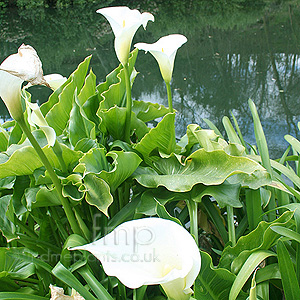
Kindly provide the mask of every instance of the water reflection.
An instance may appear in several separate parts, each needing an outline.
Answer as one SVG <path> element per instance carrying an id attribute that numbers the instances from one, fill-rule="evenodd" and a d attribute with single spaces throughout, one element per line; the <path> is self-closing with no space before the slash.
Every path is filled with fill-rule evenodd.
<path id="1" fill-rule="evenodd" d="M 252 120 L 247 101 L 251 97 L 257 105 L 273 157 L 278 157 L 286 147 L 283 136 L 288 133 L 298 137 L 297 125 L 300 114 L 299 84 L 300 70 L 299 41 L 300 29 L 300 9 L 296 1 L 283 2 L 278 6 L 248 6 L 242 10 L 235 6 L 223 8 L 204 6 L 204 1 L 193 1 L 182 3 L 182 1 L 161 2 L 145 1 L 138 8 L 154 13 L 156 22 L 148 25 L 146 32 L 140 29 L 133 43 L 140 41 L 153 42 L 163 35 L 174 33 L 182 33 L 188 37 L 188 42 L 177 53 L 172 84 L 174 99 L 174 108 L 178 110 L 177 123 L 177 136 L 184 134 L 187 124 L 194 122 L 206 127 L 203 118 L 209 119 L 222 129 L 222 117 L 233 112 L 247 141 L 253 144 L 254 138 Z M 116 67 L 118 63 L 113 50 L 113 36 L 106 20 L 95 13 L 99 5 L 87 9 L 65 10 L 43 10 L 41 14 L 30 14 L 23 12 L 9 11 L 1 16 L 0 47 L 0 61 L 16 50 L 22 42 L 30 44 L 36 48 L 43 62 L 45 73 L 61 73 L 67 77 L 87 55 L 93 54 L 91 65 L 99 81 L 103 81 L 106 74 Z M 154 58 L 141 52 L 138 56 L 136 67 L 140 73 L 136 80 L 133 90 L 133 97 L 146 101 L 154 101 L 167 105 L 165 86 Z M 34 99 L 45 100 L 49 92 L 46 88 L 36 87 L 34 91 Z M 7 118 L 3 103 L 0 102 L 0 115 L 2 119 Z M 132 0 L 129 7 L 137 7 Z"/>

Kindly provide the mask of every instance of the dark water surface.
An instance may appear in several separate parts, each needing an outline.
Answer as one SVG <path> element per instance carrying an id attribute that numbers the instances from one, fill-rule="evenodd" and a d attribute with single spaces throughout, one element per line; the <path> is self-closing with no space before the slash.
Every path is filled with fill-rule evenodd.
<path id="1" fill-rule="evenodd" d="M 254 143 L 253 125 L 247 101 L 250 97 L 257 105 L 273 159 L 279 157 L 287 146 L 283 136 L 289 133 L 299 138 L 297 124 L 300 119 L 300 8 L 299 1 L 285 1 L 281 4 L 273 4 L 269 1 L 249 1 L 250 5 L 227 4 L 222 6 L 218 1 L 147 1 L 126 1 L 129 7 L 151 12 L 155 17 L 155 23 L 149 22 L 146 31 L 139 29 L 133 42 L 154 42 L 162 36 L 173 33 L 183 33 L 189 41 L 179 49 L 176 58 L 172 84 L 174 107 L 178 112 L 176 123 L 178 138 L 184 134 L 189 123 L 196 123 L 207 128 L 202 118 L 212 120 L 223 133 L 222 116 L 233 113 L 237 120 L 247 142 Z M 107 21 L 94 11 L 104 6 L 115 5 L 114 1 L 99 1 L 100 4 L 87 7 L 70 8 L 61 10 L 47 9 L 20 11 L 12 9 L 0 12 L 0 62 L 15 51 L 23 43 L 32 45 L 37 51 L 43 63 L 44 74 L 59 73 L 68 76 L 85 57 L 92 54 L 91 66 L 99 82 L 105 81 L 105 75 L 114 69 L 118 64 L 113 47 L 114 37 Z M 135 68 L 140 72 L 133 87 L 133 98 L 167 104 L 166 90 L 155 60 L 150 54 L 145 55 L 140 51 Z M 31 91 L 34 99 L 42 102 L 47 99 L 49 92 L 45 87 L 33 87 Z M 0 101 L 0 115 L 1 123 L 9 117 L 2 101 Z"/>

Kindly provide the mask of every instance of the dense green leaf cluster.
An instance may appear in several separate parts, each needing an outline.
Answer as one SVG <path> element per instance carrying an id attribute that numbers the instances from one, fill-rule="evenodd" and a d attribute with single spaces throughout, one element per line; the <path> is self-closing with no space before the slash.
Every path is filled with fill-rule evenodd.
<path id="1" fill-rule="evenodd" d="M 190 124 L 183 136 L 177 137 L 175 133 L 176 114 L 162 105 L 138 99 L 132 103 L 130 141 L 125 140 L 126 106 L 125 69 L 120 65 L 108 74 L 105 81 L 97 85 L 91 66 L 91 56 L 88 56 L 69 77 L 65 83 L 53 92 L 41 108 L 46 121 L 55 131 L 57 137 L 56 148 L 49 147 L 44 132 L 37 126 L 31 125 L 30 130 L 46 156 L 59 181 L 57 186 L 49 170 L 15 121 L 7 121 L 0 128 L 0 230 L 2 234 L 0 243 L 0 281 L 0 299 L 49 299 L 49 288 L 50 284 L 76 289 L 85 299 L 151 299 L 164 296 L 157 286 L 142 287 L 134 291 L 127 288 L 116 279 L 105 274 L 100 263 L 87 253 L 69 252 L 69 248 L 91 242 L 103 236 L 125 221 L 152 216 L 156 216 L 177 222 L 192 234 L 199 245 L 202 261 L 202 266 L 194 287 L 195 299 L 283 299 L 295 299 L 300 291 L 300 216 L 299 141 L 291 136 L 285 136 L 290 145 L 279 160 L 270 160 L 267 143 L 254 102 L 249 99 L 249 106 L 253 118 L 256 145 L 249 145 L 244 139 L 234 116 L 223 118 L 226 138 L 215 125 L 206 120 L 210 129 L 204 129 L 196 124 Z M 138 53 L 137 49 L 130 53 L 128 69 L 133 87 L 136 75 L 135 64 Z M 23 92 L 23 101 L 30 101 L 30 94 Z M 288 156 L 291 148 L 294 155 Z"/>

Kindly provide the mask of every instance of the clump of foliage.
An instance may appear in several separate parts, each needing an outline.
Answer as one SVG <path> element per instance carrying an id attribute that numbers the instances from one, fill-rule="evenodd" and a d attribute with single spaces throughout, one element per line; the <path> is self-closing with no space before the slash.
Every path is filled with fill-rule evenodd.
<path id="1" fill-rule="evenodd" d="M 91 56 L 87 57 L 60 87 L 54 91 L 40 109 L 47 123 L 56 133 L 56 148 L 49 147 L 43 128 L 28 122 L 28 109 L 25 113 L 26 128 L 31 132 L 49 161 L 51 171 L 31 145 L 17 122 L 9 121 L 0 126 L 0 229 L 3 236 L 0 240 L 1 271 L 0 284 L 0 299 L 25 299 L 40 300 L 49 298 L 49 284 L 61 285 L 65 290 L 76 289 L 86 300 L 105 299 L 152 299 L 165 296 L 158 287 L 142 287 L 134 291 L 126 287 L 114 277 L 106 275 L 100 263 L 88 254 L 69 252 L 69 247 L 79 246 L 101 238 L 125 221 L 155 216 L 177 222 L 192 234 L 199 246 L 202 262 L 200 271 L 194 286 L 194 298 L 200 299 L 296 299 L 300 292 L 300 227 L 299 164 L 300 142 L 291 136 L 285 136 L 290 145 L 282 156 L 276 160 L 270 160 L 267 144 L 254 102 L 249 100 L 250 111 L 253 117 L 256 145 L 250 145 L 245 141 L 234 116 L 222 118 L 227 137 L 222 136 L 219 129 L 207 119 L 208 129 L 203 129 L 197 124 L 189 124 L 184 135 L 177 139 L 175 133 L 175 112 L 164 106 L 141 99 L 133 101 L 130 117 L 130 128 L 126 128 L 126 99 L 137 74 L 134 68 L 138 53 L 137 48 L 130 55 L 126 68 L 120 65 L 108 74 L 104 82 L 96 85 L 96 77 L 90 67 Z M 23 104 L 31 101 L 30 92 L 22 90 Z M 58 179 L 58 185 L 53 181 L 53 173 Z M 126 85 L 126 79 L 130 78 L 130 83 Z M 125 74 L 127 67 L 130 77 Z"/>

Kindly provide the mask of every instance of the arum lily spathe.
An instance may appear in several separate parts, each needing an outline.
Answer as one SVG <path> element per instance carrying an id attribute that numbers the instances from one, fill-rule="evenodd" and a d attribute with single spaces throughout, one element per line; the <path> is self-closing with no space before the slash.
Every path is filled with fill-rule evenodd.
<path id="1" fill-rule="evenodd" d="M 126 286 L 133 289 L 137 288 L 143 285 L 161 284 L 169 299 L 180 300 L 189 299 L 192 292 L 191 288 L 200 270 L 201 260 L 198 248 L 193 238 L 188 231 L 178 224 L 172 221 L 158 218 L 146 218 L 126 222 L 118 226 L 110 233 L 99 240 L 89 244 L 73 248 L 69 250 L 86 250 L 90 252 L 100 260 L 107 275 L 111 276 L 115 276 Z"/>
<path id="2" fill-rule="evenodd" d="M 17 53 L 9 56 L 1 63 L 0 68 L 0 96 L 4 102 L 8 109 L 12 117 L 17 120 L 23 116 L 21 102 L 21 86 L 24 81 L 29 81 L 32 85 L 39 84 L 48 86 L 48 84 L 44 78 L 42 68 L 42 64 L 34 48 L 28 45 L 22 44 L 19 48 Z"/>
<path id="3" fill-rule="evenodd" d="M 180 34 L 170 34 L 172 35 L 165 36 L 161 38 L 156 42 L 152 44 L 142 43 L 138 43 L 133 45 L 140 50 L 148 51 L 154 56 L 158 63 L 160 68 L 161 73 L 163 78 L 166 83 L 170 83 L 172 76 L 174 66 L 174 62 L 177 50 L 185 43 L 187 42 L 187 38 Z"/>
<path id="4" fill-rule="evenodd" d="M 115 36 L 115 49 L 118 59 L 122 64 L 123 66 L 127 64 L 131 45 L 133 37 L 138 28 L 143 24 L 144 30 L 149 20 L 154 22 L 154 16 L 148 12 L 141 13 L 137 10 L 132 10 L 124 6 L 118 7 L 111 7 L 103 8 L 96 11 L 103 15 L 109 22 L 111 26 Z"/>

